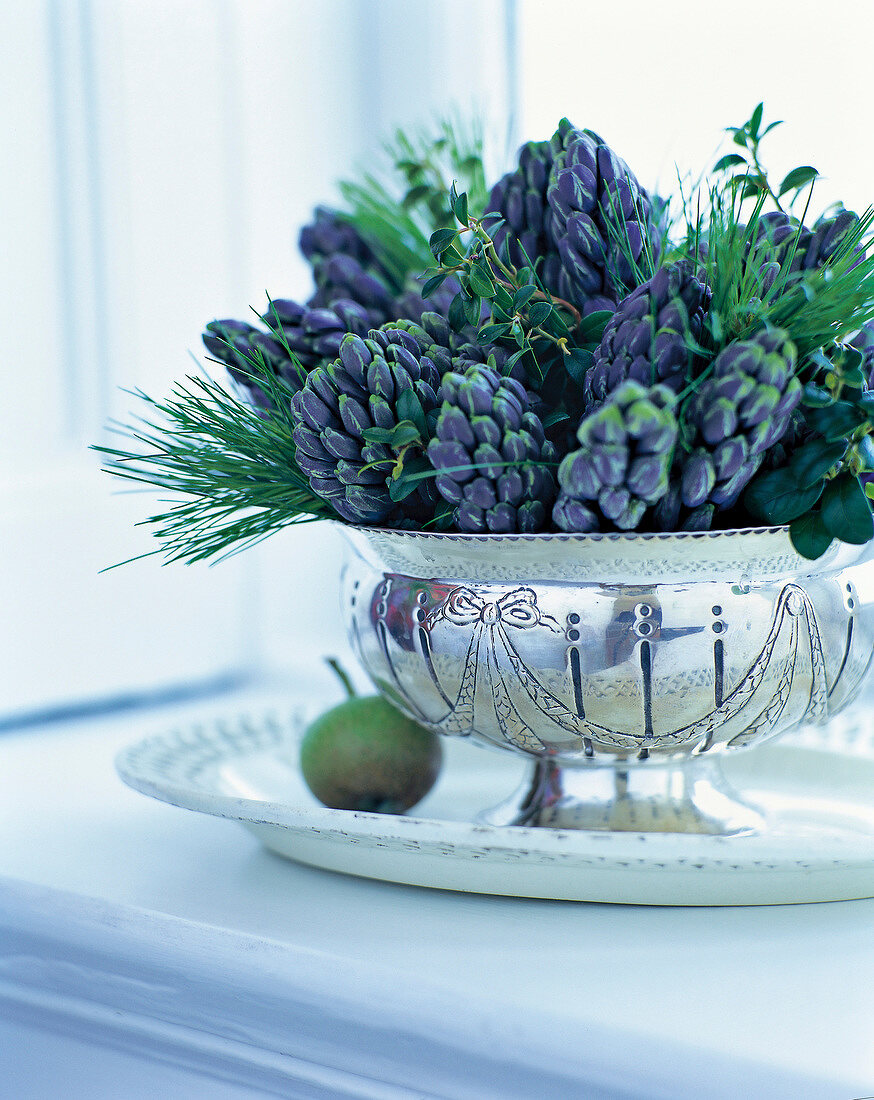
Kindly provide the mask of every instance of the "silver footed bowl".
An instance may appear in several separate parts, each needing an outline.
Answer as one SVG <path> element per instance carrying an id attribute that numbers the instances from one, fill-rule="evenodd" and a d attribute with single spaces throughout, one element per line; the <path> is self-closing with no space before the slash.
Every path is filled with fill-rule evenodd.
<path id="1" fill-rule="evenodd" d="M 352 647 L 377 688 L 412 718 L 444 735 L 461 737 L 532 758 L 531 775 L 507 802 L 482 815 L 488 823 L 589 829 L 734 834 L 758 831 L 766 824 L 761 808 L 748 805 L 729 788 L 720 771 L 720 757 L 763 742 L 801 723 L 823 723 L 857 695 L 872 660 L 874 645 L 874 577 L 871 548 L 835 543 L 814 563 L 794 552 L 786 528 L 668 534 L 544 535 L 469 535 L 398 531 L 340 526 L 348 545 L 341 597 Z"/>

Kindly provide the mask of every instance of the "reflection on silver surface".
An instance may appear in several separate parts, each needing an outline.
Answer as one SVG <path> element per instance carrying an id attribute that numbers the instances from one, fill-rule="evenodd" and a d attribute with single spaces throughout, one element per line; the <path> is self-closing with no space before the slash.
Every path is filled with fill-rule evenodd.
<path id="1" fill-rule="evenodd" d="M 761 815 L 734 797 L 719 774 L 718 756 L 764 741 L 803 722 L 820 725 L 856 696 L 874 652 L 874 590 L 870 578 L 869 549 L 835 543 L 815 564 L 796 556 L 784 529 L 666 535 L 568 536 L 460 536 L 343 528 L 350 547 L 341 596 L 353 646 L 377 687 L 415 719 L 446 735 L 461 736 L 534 757 L 535 773 L 513 803 L 497 809 L 488 820 L 589 829 L 729 833 L 760 830 Z"/>

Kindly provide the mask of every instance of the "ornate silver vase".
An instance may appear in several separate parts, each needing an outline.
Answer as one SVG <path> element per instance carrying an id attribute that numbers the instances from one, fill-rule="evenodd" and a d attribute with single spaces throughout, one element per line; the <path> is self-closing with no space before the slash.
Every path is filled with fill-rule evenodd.
<path id="1" fill-rule="evenodd" d="M 677 534 L 478 536 L 341 527 L 349 545 L 341 596 L 353 649 L 378 689 L 417 721 L 439 732 L 530 756 L 532 773 L 513 798 L 483 815 L 488 823 L 585 829 L 736 834 L 762 829 L 763 814 L 730 789 L 721 774 L 720 758 L 772 738 L 802 722 L 823 723 L 858 694 L 874 651 L 874 574 L 871 548 L 834 543 L 816 563 L 796 555 L 785 528 Z"/>

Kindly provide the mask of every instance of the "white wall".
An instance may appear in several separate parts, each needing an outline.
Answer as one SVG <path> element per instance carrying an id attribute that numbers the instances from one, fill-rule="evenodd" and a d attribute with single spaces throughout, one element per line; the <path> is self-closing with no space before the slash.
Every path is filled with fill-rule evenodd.
<path id="1" fill-rule="evenodd" d="M 318 149 L 323 165 L 309 163 L 299 185 L 311 195 L 295 213 L 295 225 L 307 217 L 312 204 L 333 194 L 330 182 L 346 169 L 339 161 L 352 147 L 361 166 L 379 143 L 374 135 L 389 136 L 399 126 L 414 126 L 453 109 L 482 114 L 490 123 L 489 155 L 500 172 L 510 143 L 506 132 L 515 114 L 515 71 L 508 61 L 513 55 L 511 2 L 481 0 L 473 6 L 466 0 L 366 0 L 346 7 L 359 11 L 348 50 L 332 46 L 330 52 L 336 66 L 354 66 L 354 93 L 340 102 Z M 343 554 L 343 539 L 338 529 L 316 523 L 278 534 L 252 552 L 262 576 L 264 596 L 259 616 L 267 663 L 279 665 L 300 659 L 300 637 L 308 639 L 311 655 L 338 652 L 350 660 L 340 619 L 336 581 Z M 253 224 L 250 231 L 264 285 L 275 296 L 284 284 L 273 256 L 278 242 L 269 240 L 269 228 Z M 281 180 L 264 163 L 263 186 L 276 192 L 274 205 L 281 206 Z M 254 142 L 249 156 L 267 160 L 268 141 Z M 305 274 L 299 264 L 292 277 L 292 296 L 300 293 Z M 312 168 L 320 178 L 313 184 Z M 252 284 L 259 296 L 261 284 Z"/>
<path id="2" fill-rule="evenodd" d="M 134 523 L 160 508 L 156 494 L 120 496 L 87 444 L 104 439 L 107 417 L 129 420 L 137 405 L 119 386 L 164 397 L 172 381 L 199 369 L 201 327 L 217 315 L 245 318 L 270 295 L 304 297 L 310 292 L 307 270 L 296 250 L 297 233 L 316 203 L 335 200 L 333 181 L 352 172 L 396 125 L 476 103 L 498 111 L 511 99 L 505 0 L 404 2 L 394 0 L 0 0 L 0 138 L 8 158 L 0 180 L 0 313 L 6 363 L 0 421 L 0 717 L 214 679 L 274 659 L 297 661 L 302 641 L 331 652 L 341 641 L 335 594 L 338 551 L 330 532 L 311 528 L 278 536 L 274 544 L 215 567 L 160 567 L 154 558 L 100 576 L 99 569 L 154 547 L 153 539 Z"/>
<path id="3" fill-rule="evenodd" d="M 838 198 L 861 213 L 874 199 L 874 146 L 870 138 L 874 107 L 870 54 L 874 33 L 874 6 L 867 0 L 732 0 L 731 4 L 681 0 L 630 0 L 613 4 L 558 0 L 519 0 L 522 128 L 528 138 L 548 137 L 564 114 L 578 126 L 594 129 L 625 159 L 644 185 L 672 189 L 676 180 L 675 165 L 697 172 L 709 162 L 725 127 L 746 121 L 758 101 L 764 100 L 767 118 L 786 121 L 766 139 L 765 155 L 777 178 L 796 165 L 813 164 L 826 178 L 816 187 L 813 208 L 820 210 Z"/>

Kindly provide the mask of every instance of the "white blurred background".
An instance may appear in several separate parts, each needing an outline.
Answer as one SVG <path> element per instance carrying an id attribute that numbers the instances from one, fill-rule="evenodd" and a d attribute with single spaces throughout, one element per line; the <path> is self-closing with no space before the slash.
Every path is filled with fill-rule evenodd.
<path id="1" fill-rule="evenodd" d="M 762 98 L 767 118 L 786 121 L 768 140 L 768 162 L 778 177 L 794 165 L 812 163 L 824 174 L 813 204 L 819 210 L 838 198 L 859 211 L 874 199 L 870 62 L 874 11 L 869 0 L 703 4 L 684 0 L 606 5 L 565 0 L 171 0 L 0 0 L 0 115 L 3 153 L 0 264 L 5 369 L 0 424 L 0 725 L 67 709 L 234 681 L 261 669 L 312 661 L 343 646 L 335 587 L 340 553 L 336 533 L 320 524 L 281 534 L 258 549 L 216 567 L 168 566 L 153 557 L 105 574 L 99 569 L 152 548 L 151 536 L 133 525 L 155 509 L 155 496 L 120 494 L 87 445 L 104 439 L 108 418 L 128 418 L 136 403 L 121 387 L 164 397 L 172 381 L 198 369 L 202 326 L 214 317 L 246 317 L 270 295 L 305 298 L 311 287 L 295 241 L 315 204 L 334 201 L 333 181 L 354 171 L 395 127 L 456 108 L 481 111 L 493 123 L 495 172 L 507 141 L 548 138 L 563 115 L 602 134 L 647 186 L 670 191 L 678 168 L 697 171 L 711 159 L 725 126 L 743 122 Z"/>

